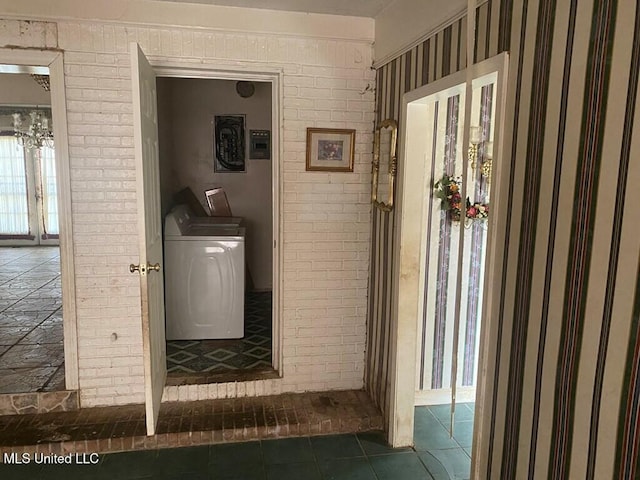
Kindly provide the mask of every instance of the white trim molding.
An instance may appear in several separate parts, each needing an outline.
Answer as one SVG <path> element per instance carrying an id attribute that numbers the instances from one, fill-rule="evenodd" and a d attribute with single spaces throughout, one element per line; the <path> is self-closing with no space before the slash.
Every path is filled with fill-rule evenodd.
<path id="1" fill-rule="evenodd" d="M 374 51 L 374 55 L 373 68 L 380 68 L 394 59 L 399 57 L 422 43 L 461 19 L 467 16 L 468 6 L 466 3 L 454 14 L 450 16 L 445 20 L 434 26 L 410 42 L 405 44 L 378 58 L 375 55 L 377 48 Z M 488 0 L 477 0 L 476 9 L 489 1 Z"/>
<path id="2" fill-rule="evenodd" d="M 273 291 L 272 304 L 272 365 L 282 379 L 283 351 L 283 337 L 284 331 L 282 327 L 283 319 L 283 256 L 282 251 L 283 225 L 282 205 L 283 199 L 281 192 L 283 169 L 283 131 L 282 108 L 284 91 L 283 80 L 284 71 L 279 68 L 264 68 L 258 71 L 251 65 L 237 65 L 227 68 L 215 66 L 184 67 L 157 58 L 149 55 L 149 60 L 158 77 L 195 78 L 217 80 L 251 81 L 270 82 L 272 87 L 272 116 L 271 120 L 272 128 L 272 146 L 273 152 L 277 152 L 272 161 L 272 217 L 273 247 L 272 272 Z M 254 384 L 256 381 L 238 383 Z M 164 401 L 171 401 L 165 396 Z M 205 398 L 217 398 L 208 396 Z"/>

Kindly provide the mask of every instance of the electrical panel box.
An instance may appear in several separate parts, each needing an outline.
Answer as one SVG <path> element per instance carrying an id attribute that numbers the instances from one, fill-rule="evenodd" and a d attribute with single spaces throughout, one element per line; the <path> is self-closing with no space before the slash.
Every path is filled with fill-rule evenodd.
<path id="1" fill-rule="evenodd" d="M 271 157 L 271 136 L 269 130 L 250 130 L 250 159 L 265 159 L 269 160 Z"/>

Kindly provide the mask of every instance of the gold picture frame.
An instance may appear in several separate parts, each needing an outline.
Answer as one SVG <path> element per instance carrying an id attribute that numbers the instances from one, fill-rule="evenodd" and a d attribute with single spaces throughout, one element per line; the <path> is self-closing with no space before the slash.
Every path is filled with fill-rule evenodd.
<path id="1" fill-rule="evenodd" d="M 307 128 L 306 165 L 306 171 L 347 172 L 353 172 L 354 162 L 355 130 L 347 129 Z"/>
<path id="2" fill-rule="evenodd" d="M 392 119 L 388 119 L 381 122 L 375 132 L 372 171 L 372 202 L 374 206 L 383 211 L 388 212 L 393 209 L 396 171 L 397 167 L 397 146 L 398 126 L 396 121 Z"/>

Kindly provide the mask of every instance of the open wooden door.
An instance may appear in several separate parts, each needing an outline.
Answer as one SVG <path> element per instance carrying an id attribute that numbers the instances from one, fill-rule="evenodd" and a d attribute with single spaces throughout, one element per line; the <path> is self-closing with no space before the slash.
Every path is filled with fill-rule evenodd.
<path id="1" fill-rule="evenodd" d="M 135 150 L 138 208 L 138 220 L 140 244 L 139 264 L 130 266 L 131 273 L 139 273 L 141 290 L 141 307 L 147 435 L 155 434 L 162 395 L 166 378 L 166 344 L 165 340 L 163 278 L 159 263 L 162 259 L 162 237 L 160 203 L 157 119 L 156 82 L 155 74 L 142 51 L 134 42 L 131 46 L 131 64 L 133 95 L 134 142 Z"/>

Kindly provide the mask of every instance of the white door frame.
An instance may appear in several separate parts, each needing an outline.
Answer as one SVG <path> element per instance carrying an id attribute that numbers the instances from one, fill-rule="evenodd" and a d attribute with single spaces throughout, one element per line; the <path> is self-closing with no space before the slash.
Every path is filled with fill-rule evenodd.
<path id="1" fill-rule="evenodd" d="M 78 390 L 78 359 L 74 256 L 72 226 L 71 193 L 66 102 L 63 53 L 59 51 L 35 50 L 18 48 L 14 49 L 0 48 L 0 64 L 32 66 L 44 66 L 49 68 L 51 93 L 51 105 L 55 146 L 57 184 L 58 194 L 60 262 L 61 272 L 64 342 L 65 386 L 66 390 Z"/>
<path id="2" fill-rule="evenodd" d="M 236 65 L 232 68 L 217 67 L 187 67 L 172 63 L 152 56 L 147 56 L 157 75 L 164 77 L 243 81 L 253 81 L 270 82 L 272 87 L 271 137 L 272 151 L 272 227 L 273 243 L 272 276 L 273 287 L 272 294 L 272 364 L 275 371 L 282 377 L 281 367 L 282 363 L 282 284 L 283 276 L 281 259 L 282 255 L 282 198 L 280 194 L 282 169 L 283 147 L 281 140 L 282 136 L 283 70 L 275 68 L 261 68 L 257 71 L 254 66 L 249 66 Z"/>
<path id="3" fill-rule="evenodd" d="M 482 461 L 480 453 L 487 442 L 485 433 L 490 425 L 492 374 L 497 344 L 496 325 L 492 320 L 498 317 L 500 289 L 488 288 L 500 279 L 503 266 L 499 247 L 504 244 L 506 224 L 509 160 L 504 149 L 504 125 L 506 79 L 508 55 L 504 53 L 406 94 L 402 106 L 402 123 L 405 127 L 400 139 L 400 152 L 404 161 L 399 162 L 398 183 L 398 225 L 395 244 L 401 246 L 395 253 L 395 266 L 393 274 L 396 280 L 393 295 L 395 303 L 392 309 L 391 368 L 391 397 L 388 429 L 390 443 L 394 446 L 413 445 L 414 430 L 415 374 L 417 319 L 423 297 L 420 291 L 420 266 L 425 221 L 422 208 L 408 208 L 403 206 L 424 205 L 424 201 L 431 193 L 431 187 L 426 180 L 426 165 L 419 146 L 407 139 L 425 136 L 408 105 L 451 86 L 498 71 L 496 99 L 496 127 L 494 139 L 494 167 L 498 161 L 501 168 L 494 168 L 492 175 L 492 212 L 489 218 L 485 286 L 486 295 L 483 304 L 483 320 L 480 333 L 481 337 L 473 449 L 475 472 Z M 468 145 L 468 128 L 465 128 L 463 145 Z"/>

